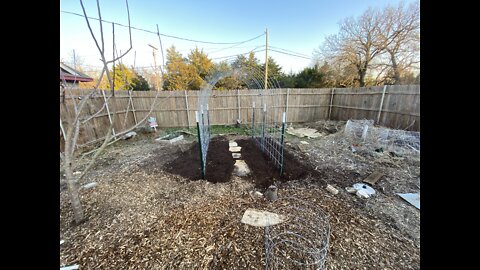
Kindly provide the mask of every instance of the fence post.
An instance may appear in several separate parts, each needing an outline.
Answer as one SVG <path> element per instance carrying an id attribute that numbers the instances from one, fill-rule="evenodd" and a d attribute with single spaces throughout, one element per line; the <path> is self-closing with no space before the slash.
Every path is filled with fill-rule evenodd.
<path id="1" fill-rule="evenodd" d="M 331 120 L 331 114 L 333 103 L 334 92 L 335 88 L 332 88 L 330 101 L 329 110 L 328 116 L 328 120 Z"/>
<path id="2" fill-rule="evenodd" d="M 285 107 L 286 105 L 285 112 L 286 117 L 285 115 L 286 118 L 288 115 L 288 108 L 289 92 L 289 88 L 287 88 L 286 99 L 286 103 Z"/>
<path id="3" fill-rule="evenodd" d="M 126 123 L 128 116 L 128 114 L 130 106 L 130 98 L 127 104 L 127 108 L 125 114 L 124 122 L 123 123 L 123 127 L 121 128 L 125 129 Z M 129 94 L 131 90 L 128 90 L 128 92 Z"/>
<path id="4" fill-rule="evenodd" d="M 105 91 L 103 90 L 102 89 L 102 93 L 106 107 L 107 112 L 110 124 L 112 125 L 112 131 L 114 139 L 116 139 L 116 136 L 115 131 L 113 127 L 112 121 L 109 108 L 108 105 L 108 103 L 105 95 Z"/>
<path id="5" fill-rule="evenodd" d="M 238 88 L 237 91 L 237 99 L 238 115 L 238 121 L 242 120 L 241 119 L 240 105 L 239 90 Z"/>
<path id="6" fill-rule="evenodd" d="M 189 129 L 190 127 L 189 112 L 188 99 L 188 95 L 186 90 L 184 90 L 185 100 L 186 107 L 187 121 L 187 125 Z"/>
<path id="7" fill-rule="evenodd" d="M 377 124 L 376 122 L 377 126 L 379 123 L 382 110 L 385 94 L 387 86 L 386 84 L 383 89 L 381 100 L 379 108 L 379 111 L 377 117 Z"/>

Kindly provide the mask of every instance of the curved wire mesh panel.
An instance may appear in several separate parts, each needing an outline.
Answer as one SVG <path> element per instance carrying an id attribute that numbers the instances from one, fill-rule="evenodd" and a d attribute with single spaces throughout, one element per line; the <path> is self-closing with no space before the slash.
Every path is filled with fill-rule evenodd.
<path id="1" fill-rule="evenodd" d="M 286 197 L 272 203 L 269 210 L 286 217 L 287 221 L 276 225 L 265 227 L 265 269 L 324 269 L 329 245 L 330 229 L 328 216 L 318 205 L 293 197 Z"/>
<path id="2" fill-rule="evenodd" d="M 207 160 L 206 160 L 211 133 L 208 103 L 211 95 L 212 89 L 219 80 L 225 77 L 232 76 L 243 82 L 249 89 L 262 89 L 254 99 L 264 109 L 257 112 L 257 119 L 255 119 L 256 109 L 253 101 L 253 113 L 252 136 L 255 140 L 262 151 L 270 158 L 282 174 L 283 170 L 283 144 L 286 119 L 284 102 L 277 99 L 273 89 L 264 89 L 266 85 L 271 88 L 279 88 L 279 83 L 274 77 L 268 77 L 266 83 L 262 69 L 252 66 L 235 66 L 229 71 L 221 71 L 217 72 L 208 78 L 201 88 L 198 98 L 198 105 L 196 113 L 197 131 L 200 153 L 202 178 L 205 178 Z"/>

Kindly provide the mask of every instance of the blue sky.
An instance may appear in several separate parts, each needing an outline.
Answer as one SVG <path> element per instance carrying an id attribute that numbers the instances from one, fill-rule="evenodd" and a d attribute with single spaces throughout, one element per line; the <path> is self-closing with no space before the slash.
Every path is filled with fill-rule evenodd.
<path id="1" fill-rule="evenodd" d="M 370 7 L 381 8 L 387 5 L 398 5 L 401 0 L 298 0 L 294 1 L 268 0 L 257 1 L 249 0 L 240 1 L 216 0 L 195 1 L 191 0 L 152 1 L 142 0 L 130 0 L 129 5 L 132 26 L 156 32 L 156 23 L 160 33 L 195 40 L 225 43 L 244 41 L 262 34 L 268 28 L 268 45 L 304 54 L 312 58 L 314 50 L 318 48 L 327 36 L 338 32 L 338 22 L 350 16 L 356 17 Z M 69 61 L 73 49 L 80 56 L 87 68 L 96 69 L 101 66 L 98 51 L 88 29 L 84 18 L 60 12 L 60 59 Z M 215 61 L 231 58 L 218 58 L 251 51 L 258 46 L 265 45 L 265 36 L 229 49 L 232 45 L 206 44 L 180 40 L 162 36 L 162 43 L 164 51 L 173 44 L 186 57 L 191 49 L 197 46 L 202 49 Z M 122 61 L 130 66 L 135 62 L 135 67 L 151 67 L 153 63 L 152 49 L 148 44 L 160 47 L 158 39 L 155 34 L 132 30 L 133 49 Z M 100 2 L 102 19 L 128 25 L 125 0 L 105 0 Z M 269 56 L 272 56 L 285 72 L 297 72 L 313 64 L 312 60 L 290 56 L 269 50 Z M 129 47 L 127 28 L 115 26 L 116 47 L 123 52 Z M 60 0 L 60 10 L 82 14 L 80 2 L 76 0 Z M 112 25 L 104 22 L 106 57 L 112 57 Z M 95 0 L 83 0 L 88 16 L 98 18 Z M 98 21 L 91 20 L 94 32 L 99 36 Z M 256 57 L 264 62 L 265 52 L 256 52 Z M 157 64 L 161 62 L 161 56 L 157 54 Z M 404 0 L 407 4 L 415 0 Z"/>

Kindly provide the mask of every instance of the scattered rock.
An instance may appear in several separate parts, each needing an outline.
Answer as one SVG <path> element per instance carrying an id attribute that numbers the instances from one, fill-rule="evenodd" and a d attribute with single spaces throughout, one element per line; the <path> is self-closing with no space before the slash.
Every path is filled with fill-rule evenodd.
<path id="1" fill-rule="evenodd" d="M 64 240 L 60 240 L 60 245 L 62 245 L 65 241 Z"/>
<path id="2" fill-rule="evenodd" d="M 356 193 L 357 191 L 358 190 L 352 187 L 347 187 L 345 188 L 348 193 Z"/>
<path id="3" fill-rule="evenodd" d="M 265 198 L 270 201 L 276 201 L 274 200 L 278 199 L 277 188 L 276 186 L 272 185 L 271 186 L 270 185 L 265 193 Z"/>
<path id="4" fill-rule="evenodd" d="M 60 270 L 75 270 L 79 268 L 79 265 L 76 264 L 74 265 L 62 267 L 60 267 Z"/>
<path id="5" fill-rule="evenodd" d="M 92 188 L 98 185 L 98 183 L 96 182 L 93 182 L 89 183 L 85 185 L 82 186 L 82 188 L 87 189 Z"/>
<path id="6" fill-rule="evenodd" d="M 124 137 L 125 140 L 127 140 L 136 136 L 138 134 L 134 131 L 133 131 L 126 133 Z"/>
<path id="7" fill-rule="evenodd" d="M 232 153 L 232 157 L 235 159 L 241 158 L 241 154 L 239 153 Z"/>
<path id="8" fill-rule="evenodd" d="M 249 192 L 250 196 L 252 196 L 254 198 L 262 198 L 263 196 L 263 194 L 262 193 L 258 191 L 253 191 L 253 190 Z"/>
<path id="9" fill-rule="evenodd" d="M 168 138 L 172 136 L 173 135 L 167 135 L 160 137 L 156 139 L 155 140 L 155 141 L 164 142 L 170 142 L 168 143 L 172 144 L 179 141 L 184 139 L 184 136 L 182 135 L 180 135 L 176 137 L 170 139 L 166 139 Z"/>
<path id="10" fill-rule="evenodd" d="M 301 144 L 309 145 L 307 144 L 310 144 L 306 141 L 300 141 Z"/>
<path id="11" fill-rule="evenodd" d="M 72 175 L 78 175 L 82 173 L 80 171 L 76 171 L 72 173 L 74 174 Z"/>
<path id="12" fill-rule="evenodd" d="M 251 172 L 248 166 L 244 160 L 236 160 L 234 166 L 233 174 L 239 176 L 245 176 L 247 175 Z"/>
<path id="13" fill-rule="evenodd" d="M 229 151 L 232 152 L 240 152 L 241 151 L 241 147 L 239 146 L 235 146 L 233 147 L 229 147 Z"/>
<path id="14" fill-rule="evenodd" d="M 266 211 L 259 210 L 253 209 L 247 209 L 244 214 L 241 220 L 242 223 L 258 227 L 263 227 L 275 225 L 283 222 L 287 219 L 286 218 L 285 216 L 270 212 Z"/>
<path id="15" fill-rule="evenodd" d="M 338 192 L 338 189 L 337 189 L 332 186 L 328 184 L 327 185 L 326 189 L 331 193 L 335 195 L 338 194 L 339 190 Z"/>
<path id="16" fill-rule="evenodd" d="M 304 128 L 300 128 L 296 129 L 292 127 L 288 127 L 286 131 L 289 134 L 299 137 L 316 138 L 322 136 L 322 134 L 317 132 L 317 130 L 316 129 Z"/>
<path id="17" fill-rule="evenodd" d="M 170 143 L 175 143 L 176 142 L 184 139 L 184 137 L 185 136 L 181 135 L 177 137 L 169 140 Z"/>

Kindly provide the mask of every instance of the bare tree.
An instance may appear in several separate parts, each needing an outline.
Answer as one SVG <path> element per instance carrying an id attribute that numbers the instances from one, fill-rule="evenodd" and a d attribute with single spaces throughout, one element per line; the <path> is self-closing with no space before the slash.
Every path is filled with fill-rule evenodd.
<path id="1" fill-rule="evenodd" d="M 343 63 L 344 66 L 354 66 L 358 75 L 357 79 L 361 87 L 365 86 L 365 77 L 373 59 L 383 51 L 382 41 L 379 36 L 381 24 L 379 16 L 379 12 L 370 8 L 357 19 L 350 17 L 340 22 L 340 30 L 338 34 L 328 36 L 321 48 L 320 53 L 331 62 L 336 62 Z"/>
<path id="2" fill-rule="evenodd" d="M 78 176 L 73 174 L 78 167 L 79 162 L 75 158 L 80 130 L 80 126 L 91 120 L 102 111 L 109 107 L 107 103 L 115 104 L 114 81 L 109 71 L 109 64 L 113 64 L 126 55 L 132 48 L 132 42 L 130 22 L 130 16 L 128 4 L 128 0 L 125 1 L 128 18 L 128 22 L 130 42 L 129 48 L 118 56 L 113 55 L 111 60 L 106 60 L 103 24 L 99 1 L 96 0 L 100 26 L 100 38 L 98 40 L 92 29 L 82 0 L 80 0 L 85 20 L 91 35 L 94 40 L 100 55 L 103 66 L 100 77 L 94 89 L 87 94 L 77 100 L 74 96 L 70 88 L 66 87 L 61 88 L 61 105 L 66 113 L 68 111 L 66 100 L 71 101 L 73 108 L 73 112 L 63 117 L 66 118 L 65 124 L 60 121 L 60 127 L 64 137 L 65 145 L 64 150 L 60 152 L 60 157 L 63 163 L 63 168 L 65 173 L 68 191 L 74 215 L 74 219 L 77 224 L 84 220 L 84 214 L 79 195 L 79 182 L 92 167 L 100 154 L 105 150 L 106 146 L 118 140 L 124 134 L 134 129 L 146 121 L 147 117 L 151 114 L 158 96 L 157 93 L 149 111 L 144 118 L 132 127 L 121 132 L 116 133 L 113 127 L 116 117 L 116 106 L 109 106 L 113 109 L 108 112 L 109 118 L 112 114 L 109 127 L 101 145 L 93 151 L 94 155 L 83 170 Z M 84 116 L 86 112 L 82 112 L 85 108 L 87 103 L 95 93 L 104 75 L 106 75 L 111 90 L 109 96 L 105 98 L 105 102 L 101 108 L 95 113 L 89 116 Z M 115 37 L 114 26 L 112 23 L 113 41 L 113 48 L 115 48 Z"/>
<path id="3" fill-rule="evenodd" d="M 415 2 L 406 7 L 402 2 L 396 7 L 389 6 L 385 8 L 382 13 L 383 22 L 380 37 L 385 45 L 385 52 L 387 60 L 382 64 L 387 67 L 389 72 L 388 76 L 394 84 L 402 84 L 402 77 L 407 74 L 420 63 L 419 54 L 420 28 L 420 11 L 418 2 Z"/>
<path id="4" fill-rule="evenodd" d="M 409 69 L 413 67 L 419 63 L 419 26 L 420 20 L 418 3 L 413 3 L 406 8 L 402 2 L 398 7 L 387 7 L 381 10 L 369 8 L 358 18 L 348 18 L 341 21 L 339 33 L 326 37 L 325 41 L 317 52 L 317 58 L 344 68 L 355 67 L 357 75 L 355 79 L 359 82 L 360 87 L 364 87 L 367 73 L 376 73 L 376 82 L 383 82 L 385 78 L 392 77 L 395 83 L 400 83 L 402 75 L 408 73 Z"/>

